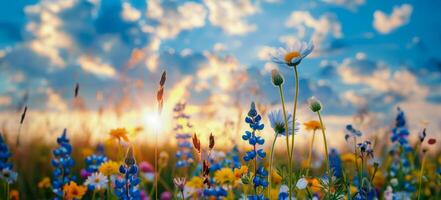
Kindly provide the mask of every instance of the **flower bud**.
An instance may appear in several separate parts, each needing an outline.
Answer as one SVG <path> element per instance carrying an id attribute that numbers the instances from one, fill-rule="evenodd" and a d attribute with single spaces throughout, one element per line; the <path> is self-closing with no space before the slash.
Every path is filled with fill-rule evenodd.
<path id="1" fill-rule="evenodd" d="M 308 98 L 308 103 L 310 108 L 313 112 L 317 112 L 321 110 L 322 108 L 321 102 L 318 100 L 313 96 L 313 98 L 312 96 L 309 100 Z"/>
<path id="2" fill-rule="evenodd" d="M 272 71 L 272 82 L 275 86 L 279 86 L 283 84 L 284 80 L 283 76 L 282 76 L 278 70 L 274 69 Z"/>

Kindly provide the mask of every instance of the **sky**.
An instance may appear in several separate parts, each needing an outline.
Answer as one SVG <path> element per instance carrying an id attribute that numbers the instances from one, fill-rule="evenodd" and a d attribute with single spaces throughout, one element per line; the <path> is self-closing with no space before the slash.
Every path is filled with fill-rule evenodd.
<path id="1" fill-rule="evenodd" d="M 305 108 L 307 99 L 314 95 L 324 103 L 324 113 L 337 130 L 342 128 L 345 123 L 350 123 L 354 116 L 372 112 L 383 125 L 392 122 L 398 105 L 408 112 L 415 125 L 427 124 L 435 133 L 441 130 L 441 59 L 440 51 L 441 45 L 441 1 L 433 0 L 398 1 L 344 0 L 298 0 L 290 1 L 274 0 L 172 1 L 66 0 L 62 1 L 44 0 L 3 1 L 0 12 L 0 112 L 7 113 L 21 110 L 25 104 L 35 111 L 45 113 L 63 113 L 73 110 L 129 112 L 144 107 L 153 111 L 158 80 L 163 70 L 167 70 L 166 97 L 166 108 L 170 112 L 175 103 L 185 100 L 192 108 L 194 115 L 204 115 L 221 122 L 226 121 L 237 115 L 236 106 L 246 109 L 251 101 L 273 108 L 280 107 L 278 91 L 271 83 L 271 69 L 278 69 L 284 74 L 286 98 L 291 104 L 294 94 L 294 78 L 292 69 L 272 63 L 271 56 L 279 47 L 288 47 L 297 41 L 312 42 L 315 46 L 314 52 L 299 65 L 301 120 L 312 118 Z M 80 86 L 80 99 L 73 101 L 73 90 L 77 82 Z"/>

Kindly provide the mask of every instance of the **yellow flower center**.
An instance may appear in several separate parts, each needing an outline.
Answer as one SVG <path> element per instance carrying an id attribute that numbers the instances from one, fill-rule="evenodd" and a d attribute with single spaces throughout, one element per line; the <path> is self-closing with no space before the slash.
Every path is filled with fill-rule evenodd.
<path id="1" fill-rule="evenodd" d="M 300 52 L 296 51 L 292 51 L 294 52 L 287 52 L 289 53 L 285 54 L 284 59 L 286 63 L 291 63 L 291 60 L 294 58 L 300 57 Z"/>

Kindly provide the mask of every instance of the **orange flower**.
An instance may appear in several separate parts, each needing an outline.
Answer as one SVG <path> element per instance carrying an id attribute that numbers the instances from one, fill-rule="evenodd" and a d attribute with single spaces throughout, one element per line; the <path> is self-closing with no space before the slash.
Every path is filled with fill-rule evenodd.
<path id="1" fill-rule="evenodd" d="M 305 123 L 304 124 L 305 127 L 307 131 L 315 131 L 321 129 L 321 125 L 319 121 L 313 120 L 311 120 Z"/>
<path id="2" fill-rule="evenodd" d="M 128 133 L 126 129 L 124 128 L 116 128 L 118 129 L 113 129 L 110 131 L 110 135 L 112 138 L 120 141 L 122 139 L 127 142 L 129 141 L 128 137 L 127 136 Z"/>
<path id="3" fill-rule="evenodd" d="M 86 193 L 87 189 L 86 187 L 81 185 L 76 185 L 78 184 L 72 181 L 68 184 L 64 185 L 63 190 L 64 198 L 70 200 L 77 199 L 81 199 L 84 194 Z"/>
<path id="4" fill-rule="evenodd" d="M 38 184 L 38 188 L 42 189 L 43 188 L 50 188 L 51 186 L 51 181 L 49 177 L 44 177 Z"/>
<path id="5" fill-rule="evenodd" d="M 235 168 L 234 170 L 234 174 L 237 179 L 239 179 L 245 174 L 248 172 L 248 167 L 244 165 L 239 168 Z"/>
<path id="6" fill-rule="evenodd" d="M 315 192 L 319 192 L 320 191 L 322 187 L 319 180 L 315 178 L 310 178 L 312 179 L 308 179 L 308 186 L 309 190 L 313 191 L 315 194 Z"/>
<path id="7" fill-rule="evenodd" d="M 11 190 L 10 193 L 10 199 L 13 200 L 19 200 L 19 192 L 16 190 Z"/>
<path id="8" fill-rule="evenodd" d="M 282 179 L 282 175 L 281 177 L 277 172 L 273 171 L 271 176 L 272 180 L 272 181 L 274 184 L 278 184 L 281 183 Z"/>

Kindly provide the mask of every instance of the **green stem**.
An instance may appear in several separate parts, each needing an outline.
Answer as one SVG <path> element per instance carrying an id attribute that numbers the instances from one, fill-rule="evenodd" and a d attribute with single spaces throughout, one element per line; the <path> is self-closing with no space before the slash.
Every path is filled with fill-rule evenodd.
<path id="1" fill-rule="evenodd" d="M 418 200 L 420 199 L 421 192 L 422 180 L 424 169 L 426 157 L 427 156 L 423 155 L 421 167 L 419 179 L 419 183 L 418 196 Z"/>
<path id="2" fill-rule="evenodd" d="M 314 128 L 313 135 L 310 146 L 309 151 L 307 163 L 307 167 L 306 176 L 308 176 L 311 166 L 312 158 L 312 154 L 313 146 L 315 138 L 315 131 L 316 131 Z"/>
<path id="3" fill-rule="evenodd" d="M 10 198 L 8 197 L 10 197 L 9 193 L 10 187 L 9 183 L 6 183 L 6 199 L 9 200 Z"/>
<path id="4" fill-rule="evenodd" d="M 294 164 L 293 154 L 294 150 L 295 132 L 296 115 L 298 99 L 299 87 L 298 73 L 297 69 L 297 65 L 294 65 L 295 81 L 295 95 L 294 100 L 292 126 L 291 147 L 291 151 L 289 157 L 290 163 L 288 164 L 292 167 Z M 292 192 L 290 192 L 289 199 L 292 199 Z M 290 173 L 290 177 L 292 177 L 292 170 L 288 173 Z M 289 180 L 290 184 L 292 180 Z M 290 188 L 291 190 L 291 187 Z"/>
<path id="5" fill-rule="evenodd" d="M 92 200 L 95 200 L 96 194 L 96 190 L 93 191 Z"/>
<path id="6" fill-rule="evenodd" d="M 332 185 L 333 183 L 332 178 L 333 176 L 330 167 L 329 157 L 328 150 L 327 142 L 326 137 L 325 129 L 322 118 L 320 112 L 321 111 L 317 111 L 317 112 L 321 126 L 322 133 L 325 147 L 325 153 L 326 159 L 325 159 L 327 163 L 327 167 L 329 182 L 329 193 L 331 193 Z"/>
<path id="7" fill-rule="evenodd" d="M 108 180 L 106 192 L 107 194 L 107 198 L 105 199 L 109 200 L 110 199 L 111 187 L 110 176 L 107 177 L 109 181 Z"/>
<path id="8" fill-rule="evenodd" d="M 158 199 L 158 178 L 160 169 L 159 171 L 158 166 L 158 133 L 156 130 L 155 139 L 155 147 L 154 151 L 155 155 L 155 172 L 154 181 L 155 195 L 155 199 Z"/>
<path id="9" fill-rule="evenodd" d="M 276 133 L 271 147 L 270 160 L 269 166 L 269 170 L 268 183 L 269 181 L 268 188 L 268 196 L 270 200 L 272 199 L 271 196 L 272 180 L 272 167 L 274 155 L 274 151 L 277 138 L 278 134 Z"/>
<path id="10" fill-rule="evenodd" d="M 291 185 L 292 187 L 291 179 L 292 175 L 290 150 L 289 141 L 289 134 L 288 123 L 285 105 L 284 99 L 283 90 L 281 85 L 279 85 L 279 90 L 282 106 L 283 113 L 284 119 L 285 130 L 286 142 L 287 149 L 288 163 L 288 171 L 289 169 L 288 176 L 288 180 L 289 191 L 290 200 L 292 196 Z"/>

